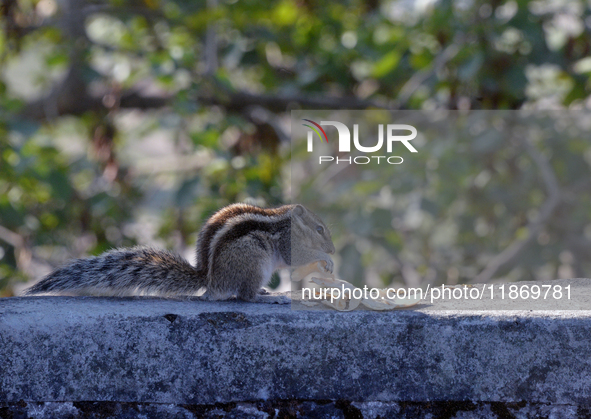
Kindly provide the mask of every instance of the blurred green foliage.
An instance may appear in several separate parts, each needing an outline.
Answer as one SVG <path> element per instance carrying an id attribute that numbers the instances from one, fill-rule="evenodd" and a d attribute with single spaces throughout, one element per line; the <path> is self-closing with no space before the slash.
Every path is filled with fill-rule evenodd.
<path id="1" fill-rule="evenodd" d="M 440 111 L 423 111 L 299 111 L 293 113 L 292 177 L 297 180 L 292 186 L 297 201 L 321 209 L 333 232 L 337 245 L 339 276 L 359 286 L 366 284 L 372 287 L 432 285 L 491 281 L 550 280 L 558 278 L 587 277 L 591 274 L 591 164 L 591 111 L 560 110 L 556 111 Z M 384 156 L 378 165 L 374 157 L 388 155 L 383 149 L 373 153 L 352 152 L 339 154 L 335 129 L 325 126 L 330 143 L 316 142 L 313 157 L 306 150 L 306 129 L 297 127 L 303 117 L 327 121 L 338 121 L 350 127 L 358 123 L 359 141 L 366 146 L 376 145 L 378 124 L 409 124 L 417 128 L 419 135 L 412 142 L 419 152 L 411 153 L 399 143 L 392 146 L 393 155 L 405 159 L 401 165 L 386 164 Z M 342 161 L 318 163 L 319 156 L 340 156 Z M 361 164 L 348 164 L 348 156 L 358 159 Z M 374 159 L 372 164 L 363 164 L 370 154 Z"/>
<path id="2" fill-rule="evenodd" d="M 591 66 L 590 7 L 584 0 L 564 1 L 392 1 L 236 0 L 187 1 L 183 0 L 4 0 L 0 6 L 0 294 L 13 295 L 13 285 L 26 278 L 35 278 L 71 257 L 95 254 L 112 247 L 152 242 L 181 251 L 194 244 L 200 223 L 216 209 L 231 202 L 248 200 L 274 206 L 289 199 L 289 109 L 395 107 L 410 109 L 456 109 L 583 108 L 589 104 Z M 453 182 L 420 204 L 452 202 L 457 191 L 452 185 L 467 185 L 474 174 L 469 165 L 452 167 Z M 462 246 L 473 249 L 473 222 L 459 224 Z M 565 163 L 554 170 L 576 177 L 588 171 L 588 165 Z M 411 239 L 393 231 L 388 239 L 397 252 Z M 416 177 L 392 185 L 393 194 L 417 187 Z M 476 144 L 465 151 L 469 161 L 490 153 Z M 376 192 L 377 183 L 356 186 L 360 197 Z M 507 243 L 502 238 L 490 239 L 497 250 Z M 430 210 L 435 218 L 443 210 L 434 204 Z M 533 168 L 523 176 L 540 176 Z M 532 204 L 544 199 L 532 197 Z"/>

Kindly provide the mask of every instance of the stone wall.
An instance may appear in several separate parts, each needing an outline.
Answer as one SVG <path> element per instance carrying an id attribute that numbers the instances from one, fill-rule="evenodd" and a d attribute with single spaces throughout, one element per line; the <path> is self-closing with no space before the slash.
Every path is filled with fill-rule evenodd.
<path id="1" fill-rule="evenodd" d="M 436 310 L 429 307 L 387 312 L 360 310 L 350 312 L 293 310 L 285 297 L 269 296 L 262 303 L 220 302 L 142 298 L 45 297 L 0 299 L 0 417 L 343 417 L 347 418 L 408 417 L 589 417 L 591 402 L 591 311 L 556 311 L 502 310 L 494 311 Z"/>

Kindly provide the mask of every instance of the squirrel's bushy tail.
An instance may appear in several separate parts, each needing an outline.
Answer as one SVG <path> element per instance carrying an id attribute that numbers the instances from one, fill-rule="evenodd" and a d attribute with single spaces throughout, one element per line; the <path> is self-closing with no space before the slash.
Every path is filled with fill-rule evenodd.
<path id="1" fill-rule="evenodd" d="M 25 295 L 42 294 L 51 294 L 121 296 L 149 294 L 149 295 L 192 295 L 205 285 L 197 270 L 181 257 L 171 252 L 143 247 L 112 250 L 100 256 L 76 260 L 52 273 L 30 288 L 25 291 Z"/>

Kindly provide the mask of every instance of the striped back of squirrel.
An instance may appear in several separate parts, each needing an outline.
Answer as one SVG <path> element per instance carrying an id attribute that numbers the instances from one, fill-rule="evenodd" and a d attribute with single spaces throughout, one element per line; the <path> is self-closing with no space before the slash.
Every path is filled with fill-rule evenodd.
<path id="1" fill-rule="evenodd" d="M 290 211 L 295 205 L 286 205 L 276 208 L 263 208 L 247 204 L 238 203 L 230 205 L 221 209 L 210 217 L 200 231 L 197 243 L 196 260 L 197 271 L 201 275 L 206 276 L 209 270 L 210 261 L 215 252 L 215 248 L 226 242 L 231 236 L 242 235 L 247 234 L 255 229 L 263 231 L 267 231 L 272 228 L 276 228 L 278 222 L 289 227 L 290 219 Z"/>

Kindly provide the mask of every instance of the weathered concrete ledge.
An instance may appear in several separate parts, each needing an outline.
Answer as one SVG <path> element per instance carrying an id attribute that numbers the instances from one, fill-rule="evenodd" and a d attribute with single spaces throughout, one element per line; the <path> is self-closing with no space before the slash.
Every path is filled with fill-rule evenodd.
<path id="1" fill-rule="evenodd" d="M 150 298 L 37 297 L 0 299 L 0 411 L 38 403 L 66 410 L 95 401 L 120 406 L 130 403 L 152 406 L 237 406 L 244 410 L 281 403 L 309 403 L 326 408 L 329 401 L 341 412 L 366 406 L 366 411 L 379 407 L 400 412 L 401 406 L 435 406 L 439 403 L 462 403 L 488 411 L 501 404 L 516 409 L 563 409 L 574 414 L 591 404 L 591 311 L 473 311 L 419 309 L 384 312 L 293 311 L 289 304 L 229 302 L 181 301 Z"/>

